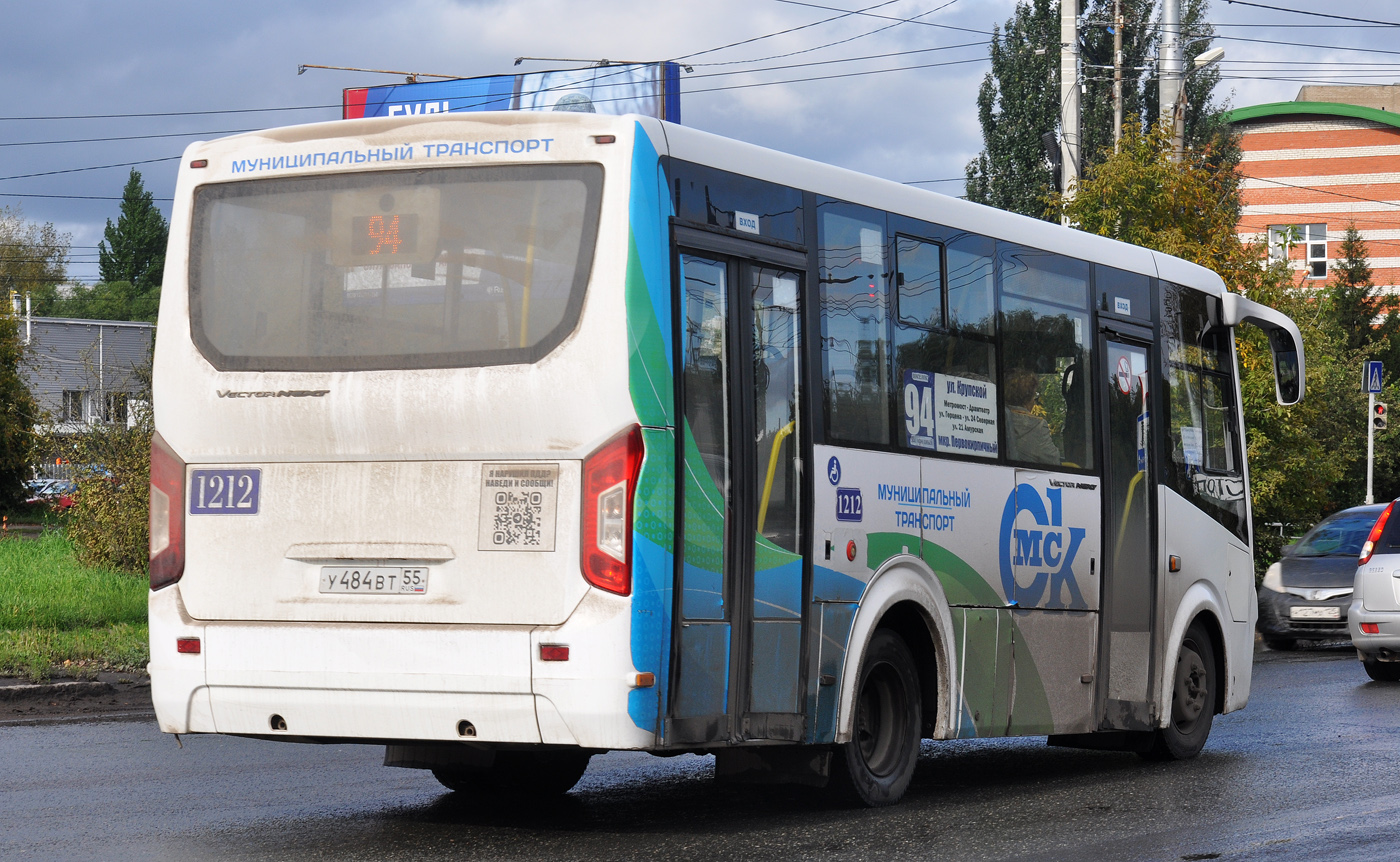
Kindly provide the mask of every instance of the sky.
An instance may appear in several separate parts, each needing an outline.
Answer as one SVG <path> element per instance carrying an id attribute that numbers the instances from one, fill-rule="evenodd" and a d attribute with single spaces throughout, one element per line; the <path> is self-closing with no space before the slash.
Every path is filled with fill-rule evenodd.
<path id="1" fill-rule="evenodd" d="M 987 39 L 1014 11 L 1015 0 L 647 0 L 404 0 L 400 2 L 251 0 L 236 4 L 132 0 L 128 3 L 55 1 L 7 5 L 0 60 L 0 203 L 72 236 L 70 278 L 89 283 L 97 278 L 96 247 L 107 219 L 117 219 L 119 197 L 133 161 L 167 217 L 179 155 L 191 141 L 272 126 L 339 119 L 342 88 L 402 82 L 396 76 L 312 69 L 298 76 L 298 65 L 315 64 L 467 76 L 574 67 L 575 63 L 530 61 L 514 68 L 515 57 L 644 61 L 681 58 L 694 71 L 682 74 L 682 120 L 686 125 L 902 182 L 927 181 L 921 187 L 961 195 L 964 167 L 983 147 L 976 115 L 976 89 L 989 69 Z M 1369 0 L 1211 0 L 1208 16 L 1226 53 L 1216 99 L 1236 107 L 1294 99 L 1302 83 L 1400 83 L 1400 3 Z M 1395 23 L 1396 27 L 1280 11 L 1280 8 Z"/>

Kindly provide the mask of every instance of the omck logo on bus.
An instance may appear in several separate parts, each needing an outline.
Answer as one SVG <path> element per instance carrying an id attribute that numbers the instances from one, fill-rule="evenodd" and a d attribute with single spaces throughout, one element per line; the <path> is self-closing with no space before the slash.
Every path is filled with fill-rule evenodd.
<path id="1" fill-rule="evenodd" d="M 1001 522 L 999 550 L 1000 572 L 1003 589 L 1009 603 L 1025 607 L 1087 609 L 1074 572 L 1076 557 L 1086 533 L 1085 528 L 1064 526 L 1061 488 L 1051 488 L 1043 495 L 1030 484 L 1020 484 L 1008 497 Z"/>

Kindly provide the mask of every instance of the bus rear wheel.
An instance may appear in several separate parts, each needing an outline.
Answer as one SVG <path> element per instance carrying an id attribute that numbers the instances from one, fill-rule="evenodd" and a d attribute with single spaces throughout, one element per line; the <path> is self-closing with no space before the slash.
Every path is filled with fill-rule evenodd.
<path id="1" fill-rule="evenodd" d="M 874 807 L 894 804 L 899 801 L 910 783 L 919 752 L 921 725 L 921 701 L 918 676 L 911 653 L 901 637 L 889 630 L 879 629 L 872 639 L 862 664 L 857 686 L 852 740 L 837 747 L 833 755 L 832 788 L 844 800 Z"/>
<path id="2" fill-rule="evenodd" d="M 565 751 L 498 751 L 491 766 L 482 768 L 451 768 L 433 769 L 433 775 L 442 785 L 453 791 L 478 798 L 507 797 L 513 798 L 558 796 L 565 793 L 575 785 L 585 772 L 592 752 L 581 750 Z"/>
<path id="3" fill-rule="evenodd" d="M 1187 630 L 1178 652 L 1173 684 L 1170 719 L 1167 726 L 1154 731 L 1152 748 L 1143 755 L 1150 760 L 1182 760 L 1194 757 L 1202 750 L 1211 730 L 1219 683 L 1217 678 L 1214 648 L 1206 629 L 1196 621 Z"/>

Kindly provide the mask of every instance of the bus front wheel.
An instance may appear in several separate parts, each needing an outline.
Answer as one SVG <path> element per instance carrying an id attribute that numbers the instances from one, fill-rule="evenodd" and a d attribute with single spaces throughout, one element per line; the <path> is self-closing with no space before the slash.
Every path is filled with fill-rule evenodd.
<path id="1" fill-rule="evenodd" d="M 1170 720 L 1167 726 L 1154 731 L 1153 746 L 1143 755 L 1149 760 L 1180 760 L 1195 757 L 1203 748 L 1211 729 L 1219 682 L 1217 678 L 1214 647 L 1206 630 L 1198 621 L 1188 628 L 1179 650 L 1173 682 Z"/>
<path id="2" fill-rule="evenodd" d="M 921 727 L 921 701 L 918 676 L 911 653 L 902 638 L 892 631 L 880 628 L 871 640 L 861 667 L 857 688 L 852 740 L 838 746 L 833 754 L 832 789 L 847 800 L 874 807 L 893 804 L 899 801 L 910 783 L 919 752 Z"/>

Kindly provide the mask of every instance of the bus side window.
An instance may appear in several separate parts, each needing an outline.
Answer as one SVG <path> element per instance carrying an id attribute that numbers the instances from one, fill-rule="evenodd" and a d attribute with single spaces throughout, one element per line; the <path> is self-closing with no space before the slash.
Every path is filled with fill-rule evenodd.
<path id="1" fill-rule="evenodd" d="M 895 280 L 899 324 L 926 328 L 942 327 L 944 323 L 943 299 L 944 295 L 942 257 L 943 245 L 903 236 L 895 236 Z"/>
<path id="2" fill-rule="evenodd" d="M 945 245 L 898 235 L 896 242 L 896 272 L 898 319 L 895 334 L 896 417 L 899 421 L 899 443 L 906 448 L 995 458 L 997 451 L 997 422 L 995 408 L 996 354 L 992 327 L 993 241 L 982 237 L 962 234 L 950 237 Z M 929 225 L 929 232 L 942 236 L 945 230 Z"/>
<path id="3" fill-rule="evenodd" d="M 1094 465 L 1091 378 L 1092 333 L 1088 313 L 1089 263 L 1008 243 L 998 243 L 1002 351 L 1004 359 L 1000 392 L 1006 454 L 1010 461 L 1090 470 Z"/>
<path id="4" fill-rule="evenodd" d="M 890 444 L 890 351 L 889 338 L 890 304 L 885 262 L 885 214 L 874 209 L 823 199 L 819 203 L 819 267 L 824 398 L 829 436 L 836 441 L 885 445 Z"/>
<path id="5" fill-rule="evenodd" d="M 1219 326 L 1216 299 L 1198 291 L 1162 282 L 1162 323 L 1163 369 L 1168 417 L 1166 443 L 1168 455 L 1163 461 L 1163 482 L 1243 540 L 1248 541 L 1241 445 L 1234 394 L 1233 365 L 1230 349 L 1230 330 Z"/>

